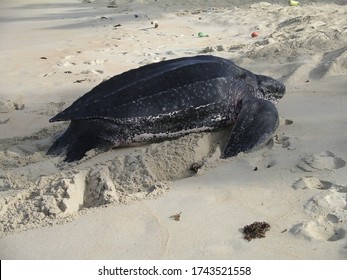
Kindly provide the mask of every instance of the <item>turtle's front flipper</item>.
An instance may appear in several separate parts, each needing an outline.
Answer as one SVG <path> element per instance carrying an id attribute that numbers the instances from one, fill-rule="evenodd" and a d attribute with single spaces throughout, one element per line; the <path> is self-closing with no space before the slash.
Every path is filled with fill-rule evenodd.
<path id="1" fill-rule="evenodd" d="M 277 110 L 273 104 L 269 101 L 255 98 L 248 98 L 241 101 L 241 108 L 230 136 L 222 154 L 222 158 L 226 158 L 235 156 L 239 153 L 248 151 L 261 144 L 265 144 L 269 141 L 277 127 L 278 127 L 279 119 Z"/>

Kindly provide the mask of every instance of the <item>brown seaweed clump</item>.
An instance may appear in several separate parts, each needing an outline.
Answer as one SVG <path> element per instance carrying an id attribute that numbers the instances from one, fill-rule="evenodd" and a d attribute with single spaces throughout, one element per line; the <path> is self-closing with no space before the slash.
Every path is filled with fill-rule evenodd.
<path id="1" fill-rule="evenodd" d="M 243 231 L 245 235 L 244 239 L 245 239 L 249 241 L 256 238 L 265 238 L 265 232 L 270 230 L 270 226 L 268 223 L 264 222 L 255 222 L 251 224 L 244 226 L 244 227 Z"/>

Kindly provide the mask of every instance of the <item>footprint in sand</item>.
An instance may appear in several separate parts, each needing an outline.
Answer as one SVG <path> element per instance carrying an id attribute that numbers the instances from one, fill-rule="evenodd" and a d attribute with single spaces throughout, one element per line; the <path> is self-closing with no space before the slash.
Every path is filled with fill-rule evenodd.
<path id="1" fill-rule="evenodd" d="M 78 51 L 78 55 L 73 55 L 65 56 L 62 60 L 57 63 L 57 67 L 63 69 L 64 74 L 69 74 L 76 73 L 78 70 L 80 74 L 89 76 L 100 75 L 104 74 L 104 71 L 99 69 L 92 69 L 93 66 L 101 65 L 108 61 L 107 60 L 99 59 L 81 61 L 81 57 L 79 56 L 83 53 Z M 74 66 L 75 66 L 75 67 L 73 72 L 65 69 Z M 77 80 L 77 82 L 84 81 L 82 80 Z M 47 74 L 43 75 L 47 77 Z"/>
<path id="2" fill-rule="evenodd" d="M 60 67 L 69 67 L 75 64 L 68 62 L 70 61 L 63 61 L 65 60 L 62 61 L 57 63 L 57 66 Z"/>
<path id="3" fill-rule="evenodd" d="M 307 155 L 309 156 L 304 157 L 301 161 L 297 166 L 298 167 L 304 171 L 308 172 L 312 172 L 320 170 L 329 169 L 338 169 L 343 167 L 347 164 L 346 163 L 343 159 L 339 158 L 329 151 L 326 151 L 319 154 Z"/>
<path id="4" fill-rule="evenodd" d="M 6 114 L 0 116 L 0 125 L 3 125 L 8 123 L 11 119 L 7 114 L 12 112 L 13 111 L 18 111 L 23 110 L 25 109 L 25 105 L 20 101 L 14 101 L 2 99 L 0 97 L 0 114 Z"/>
<path id="5" fill-rule="evenodd" d="M 95 70 L 91 69 L 89 70 L 85 70 L 80 73 L 86 75 L 95 74 L 100 75 L 104 73 L 102 70 Z"/>
<path id="6" fill-rule="evenodd" d="M 63 102 L 51 102 L 43 104 L 44 105 L 40 108 L 34 111 L 36 114 L 50 116 L 56 115 L 57 113 L 61 112 L 66 105 L 66 102 L 62 101 Z"/>
<path id="7" fill-rule="evenodd" d="M 292 227 L 291 232 L 297 235 L 300 235 L 310 240 L 318 240 L 337 241 L 346 237 L 347 230 L 345 225 L 347 221 L 347 186 L 337 185 L 331 182 L 320 180 L 314 177 L 303 177 L 297 181 L 291 186 L 295 189 L 314 189 L 322 191 L 308 200 L 304 205 L 305 211 L 313 216 L 315 220 L 302 222 Z"/>
<path id="8" fill-rule="evenodd" d="M 43 161 L 47 157 L 45 154 L 47 150 L 53 142 L 52 135 L 63 129 L 64 125 L 55 125 L 51 127 L 43 129 L 35 133 L 28 136 L 22 137 L 18 137 L 7 139 L 2 139 L 0 143 L 0 170 L 8 170 L 15 167 L 21 167 L 26 166 Z"/>
<path id="9" fill-rule="evenodd" d="M 91 65 L 98 65 L 102 64 L 108 60 L 101 60 L 97 59 L 97 60 L 84 61 L 84 64 Z"/>
<path id="10" fill-rule="evenodd" d="M 289 137 L 283 135 L 279 136 L 280 135 L 275 135 L 274 140 L 276 144 L 281 144 L 282 146 L 282 148 L 289 148 L 291 144 L 289 140 Z M 288 119 L 281 118 L 280 121 L 280 125 L 283 126 L 292 125 L 293 123 L 293 121 Z"/>
<path id="11" fill-rule="evenodd" d="M 294 182 L 292 186 L 295 190 L 310 190 L 315 191 L 313 196 L 304 204 L 305 211 L 315 218 L 310 221 L 305 221 L 294 225 L 290 231 L 294 234 L 301 236 L 310 240 L 316 240 L 337 241 L 345 238 L 347 234 L 347 229 L 346 225 L 347 219 L 347 186 L 337 185 L 332 182 L 319 179 L 313 176 L 305 176 Z M 347 165 L 345 161 L 329 151 L 306 156 L 296 166 L 306 172 L 315 172 L 323 170 L 332 170 L 342 168 Z"/>
<path id="12" fill-rule="evenodd" d="M 347 231 L 342 228 L 338 228 L 332 227 L 320 222 L 316 221 L 310 221 L 306 222 L 300 223 L 294 226 L 290 231 L 292 233 L 298 235 L 300 235 L 307 239 L 312 240 L 316 240 L 337 241 L 342 239 L 346 237 L 346 232 Z"/>
<path id="13" fill-rule="evenodd" d="M 69 67 L 73 65 L 76 65 L 76 63 L 72 62 L 69 61 L 73 58 L 75 58 L 75 55 L 67 55 L 69 56 L 65 56 L 62 60 L 57 63 L 57 66 L 60 67 Z"/>
<path id="14" fill-rule="evenodd" d="M 0 99 L 0 113 L 8 113 L 14 111 L 24 110 L 25 109 L 25 105 L 19 100 L 15 101 Z"/>
<path id="15" fill-rule="evenodd" d="M 333 183 L 326 181 L 320 180 L 314 177 L 308 176 L 310 177 L 305 177 L 301 178 L 295 182 L 294 183 L 291 187 L 297 190 L 300 189 L 317 189 L 322 190 L 329 189 L 333 184 Z"/>
<path id="16" fill-rule="evenodd" d="M 289 148 L 291 144 L 289 140 L 289 137 L 283 135 L 281 136 L 275 135 L 274 140 L 275 143 L 277 144 L 281 144 L 282 148 Z"/>

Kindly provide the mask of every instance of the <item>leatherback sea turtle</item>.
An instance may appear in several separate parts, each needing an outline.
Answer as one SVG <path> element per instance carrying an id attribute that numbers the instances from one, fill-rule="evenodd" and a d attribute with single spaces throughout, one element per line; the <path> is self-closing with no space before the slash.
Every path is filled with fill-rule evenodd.
<path id="1" fill-rule="evenodd" d="M 81 159 L 86 152 L 94 148 L 108 149 L 117 146 L 125 146 L 135 142 L 155 141 L 162 139 L 168 139 L 193 132 L 214 131 L 234 124 L 230 137 L 222 153 L 223 158 L 234 156 L 241 152 L 247 151 L 260 144 L 265 143 L 271 138 L 278 125 L 278 113 L 274 105 L 285 93 L 285 88 L 283 84 L 267 76 L 257 75 L 236 65 L 229 60 L 213 56 L 202 55 L 169 60 L 140 67 L 115 76 L 103 82 L 78 99 L 69 107 L 52 118 L 50 122 L 71 120 L 70 124 L 66 131 L 54 142 L 47 153 L 56 155 L 61 154 L 66 154 L 65 161 L 73 161 Z"/>

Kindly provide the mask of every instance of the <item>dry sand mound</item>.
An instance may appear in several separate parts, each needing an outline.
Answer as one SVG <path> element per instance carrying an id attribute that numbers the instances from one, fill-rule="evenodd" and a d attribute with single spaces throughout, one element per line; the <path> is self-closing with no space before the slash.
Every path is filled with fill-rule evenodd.
<path id="1" fill-rule="evenodd" d="M 118 155 L 118 150 L 108 152 L 106 156 L 102 154 L 98 155 L 97 151 L 92 151 L 78 163 L 66 164 L 61 162 L 62 158 L 51 159 L 44 154 L 52 140 L 50 136 L 52 129 L 46 129 L 31 136 L 3 141 L 0 157 L 2 171 L 0 175 L 1 189 L 0 209 L 2 216 L 0 223 L 0 229 L 3 234 L 68 221 L 78 214 L 88 209 L 114 203 L 126 203 L 136 200 L 156 197 L 169 188 L 168 182 L 190 176 L 196 173 L 192 169 L 193 163 L 198 163 L 201 169 L 204 162 L 210 159 L 216 160 L 219 156 L 225 133 L 223 132 L 213 133 L 193 134 L 171 141 L 166 141 L 146 147 L 131 148 L 123 155 Z"/>

